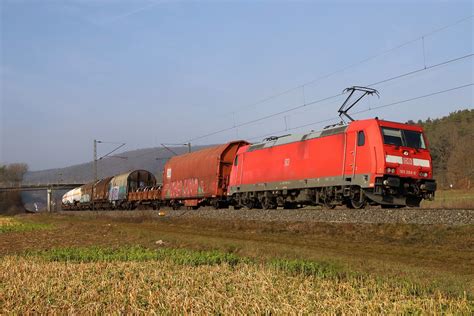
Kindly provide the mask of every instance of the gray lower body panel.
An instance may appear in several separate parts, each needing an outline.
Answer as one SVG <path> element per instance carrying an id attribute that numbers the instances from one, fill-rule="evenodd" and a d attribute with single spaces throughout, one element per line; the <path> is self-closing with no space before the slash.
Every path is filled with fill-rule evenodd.
<path id="1" fill-rule="evenodd" d="M 228 190 L 230 195 L 247 192 L 257 192 L 270 191 L 285 190 L 304 189 L 325 187 L 332 186 L 349 186 L 354 185 L 359 186 L 362 188 L 369 188 L 370 174 L 360 174 L 353 177 L 349 176 L 326 177 L 298 180 L 265 183 L 249 184 L 245 184 L 237 186 L 230 186 Z"/>

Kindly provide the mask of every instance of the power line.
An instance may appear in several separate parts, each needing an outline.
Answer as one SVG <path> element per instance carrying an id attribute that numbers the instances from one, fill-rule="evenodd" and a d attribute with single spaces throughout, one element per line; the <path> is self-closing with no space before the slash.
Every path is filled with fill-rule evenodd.
<path id="1" fill-rule="evenodd" d="M 223 132 L 232 130 L 236 128 L 252 124 L 261 121 L 290 112 L 308 105 L 311 105 L 325 101 L 338 97 L 342 95 L 342 93 L 340 93 L 335 95 L 324 98 L 308 103 L 301 105 L 282 111 L 268 115 L 242 123 L 226 128 L 216 131 L 197 137 L 191 139 L 186 142 L 190 142 L 218 134 Z"/>
<path id="2" fill-rule="evenodd" d="M 378 85 L 383 83 L 401 78 L 421 72 L 445 65 L 468 58 L 474 56 L 474 54 L 473 53 L 452 59 L 436 64 L 429 66 L 425 66 L 422 68 L 393 77 L 386 79 L 367 85 L 368 87 Z"/>
<path id="3" fill-rule="evenodd" d="M 381 51 L 381 52 L 363 59 L 359 61 L 337 70 L 312 80 L 305 82 L 301 84 L 277 93 L 264 98 L 258 101 L 242 107 L 242 109 L 237 111 L 235 110 L 231 112 L 234 114 L 240 112 L 244 109 L 257 106 L 258 105 L 286 94 L 293 91 L 303 88 L 307 86 L 328 78 L 337 74 L 345 71 L 354 67 L 372 60 L 378 57 L 382 56 L 406 46 L 421 40 L 424 41 L 425 38 L 461 23 L 468 20 L 473 18 L 474 15 L 470 15 L 454 22 L 446 25 L 407 41 L 400 44 L 391 48 Z"/>
<path id="4" fill-rule="evenodd" d="M 441 94 L 468 87 L 474 85 L 474 83 L 467 84 L 451 88 L 434 92 L 427 94 L 398 101 L 375 107 L 368 109 L 355 112 L 353 115 L 356 115 L 376 110 L 378 109 L 392 106 L 408 102 Z M 293 130 L 318 124 L 325 123 L 340 119 L 338 116 L 330 118 L 313 122 L 286 129 L 287 130 L 281 130 L 250 138 L 247 138 L 250 140 L 257 139 L 278 133 L 285 132 L 289 130 Z"/>
<path id="5" fill-rule="evenodd" d="M 302 104 L 285 110 L 274 113 L 264 116 L 219 130 L 187 140 L 186 142 L 191 142 L 228 131 L 241 127 L 245 126 L 274 117 L 294 111 L 303 108 L 307 106 L 312 105 L 333 99 L 339 97 L 343 95 L 343 93 L 337 94 L 320 99 L 307 103 Z M 465 59 L 474 56 L 474 54 L 472 53 L 463 56 L 452 59 L 433 65 L 405 73 L 373 83 L 367 86 L 374 86 L 411 75 L 425 71 L 431 70 L 438 67 L 442 66 Z"/>
<path id="6" fill-rule="evenodd" d="M 467 84 L 451 88 L 435 92 L 420 96 L 407 99 L 379 106 L 374 107 L 370 109 L 363 110 L 353 113 L 354 114 L 358 114 L 368 112 L 374 110 L 404 103 L 424 98 L 436 95 L 441 94 L 460 89 L 468 87 L 474 85 L 474 83 L 470 83 L 468 84 Z"/>

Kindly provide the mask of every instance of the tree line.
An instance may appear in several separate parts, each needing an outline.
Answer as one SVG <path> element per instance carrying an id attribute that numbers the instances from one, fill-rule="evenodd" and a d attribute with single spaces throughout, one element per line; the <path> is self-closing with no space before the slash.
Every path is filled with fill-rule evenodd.
<path id="1" fill-rule="evenodd" d="M 428 140 L 430 152 L 432 156 L 434 172 L 434 177 L 437 181 L 440 188 L 450 188 L 469 189 L 472 187 L 474 178 L 474 110 L 470 109 L 451 112 L 448 116 L 435 119 L 419 120 L 418 122 L 410 121 L 406 123 L 422 125 Z"/>

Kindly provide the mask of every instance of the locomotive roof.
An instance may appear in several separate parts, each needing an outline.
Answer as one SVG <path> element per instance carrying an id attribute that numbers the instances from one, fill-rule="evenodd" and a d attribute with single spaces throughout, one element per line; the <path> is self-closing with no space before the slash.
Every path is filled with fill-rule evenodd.
<path id="1" fill-rule="evenodd" d="M 321 137 L 344 133 L 348 127 L 348 125 L 339 125 L 327 128 L 321 131 L 313 131 L 309 133 L 303 134 L 292 134 L 286 135 L 272 139 L 265 140 L 262 142 L 253 144 L 249 147 L 247 151 L 252 151 L 264 148 L 267 148 L 281 145 L 301 141 L 308 140 Z"/>
<path id="2" fill-rule="evenodd" d="M 341 124 L 333 125 L 320 131 L 311 131 L 310 133 L 302 134 L 290 134 L 277 137 L 270 137 L 265 140 L 261 142 L 250 145 L 247 151 L 252 151 L 264 148 L 267 148 L 286 144 L 301 141 L 333 135 L 338 134 L 344 133 L 352 122 L 351 123 L 342 125 Z M 389 121 L 384 120 L 380 120 L 377 118 L 373 119 L 359 120 L 353 121 L 356 122 L 367 121 L 371 121 L 376 120 L 380 126 L 384 126 L 398 128 L 402 128 L 411 130 L 422 131 L 422 127 L 421 126 Z"/>

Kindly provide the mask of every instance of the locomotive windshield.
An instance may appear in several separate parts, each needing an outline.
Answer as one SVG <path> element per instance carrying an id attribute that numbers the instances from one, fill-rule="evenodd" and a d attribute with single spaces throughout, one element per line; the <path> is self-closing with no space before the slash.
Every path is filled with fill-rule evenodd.
<path id="1" fill-rule="evenodd" d="M 426 149 L 426 148 L 422 133 L 415 131 L 397 129 L 382 127 L 382 131 L 384 142 L 384 144 L 392 145 L 397 146 L 401 146 L 419 149 Z"/>

